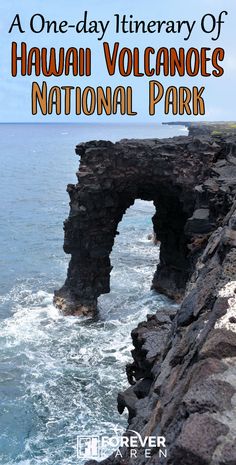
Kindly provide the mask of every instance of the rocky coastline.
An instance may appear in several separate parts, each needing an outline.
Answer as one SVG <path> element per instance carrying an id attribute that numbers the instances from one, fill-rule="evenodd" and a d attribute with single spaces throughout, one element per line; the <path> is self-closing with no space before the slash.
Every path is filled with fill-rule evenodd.
<path id="1" fill-rule="evenodd" d="M 65 224 L 65 252 L 72 254 L 67 279 L 63 288 L 55 293 L 55 304 L 67 314 L 87 314 L 96 311 L 98 296 L 109 291 L 109 281 L 111 268 L 109 256 L 114 242 L 118 224 L 126 210 L 138 198 L 153 200 L 156 210 L 153 220 L 154 231 L 160 244 L 160 259 L 152 284 L 153 288 L 173 298 L 181 304 L 176 312 L 170 307 L 149 316 L 132 331 L 133 348 L 133 362 L 127 368 L 127 377 L 131 387 L 118 395 L 118 409 L 121 414 L 125 408 L 129 411 L 128 430 L 136 430 L 143 437 L 149 435 L 166 437 L 168 457 L 161 456 L 159 448 L 153 449 L 150 457 L 144 457 L 142 448 L 138 449 L 136 457 L 130 457 L 129 448 L 123 448 L 121 457 L 114 454 L 101 463 L 105 465 L 115 464 L 182 465 L 236 465 L 236 213 L 236 123 L 202 124 L 188 124 L 189 136 L 170 139 L 126 140 L 114 144 L 102 141 L 80 144 L 75 150 L 81 157 L 77 185 L 68 187 L 71 203 L 70 215 Z"/>

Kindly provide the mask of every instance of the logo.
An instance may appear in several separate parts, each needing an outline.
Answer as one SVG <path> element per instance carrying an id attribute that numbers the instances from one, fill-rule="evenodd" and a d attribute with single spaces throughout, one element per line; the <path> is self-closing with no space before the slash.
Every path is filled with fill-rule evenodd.
<path id="1" fill-rule="evenodd" d="M 100 446 L 101 442 L 99 436 L 88 436 L 86 437 L 77 437 L 77 458 L 89 458 L 87 459 L 97 458 L 101 456 L 100 451 Z"/>
<path id="2" fill-rule="evenodd" d="M 125 436 L 121 434 L 111 435 L 81 436 L 77 436 L 77 458 L 86 460 L 91 459 L 101 459 L 115 451 L 115 457 L 122 457 L 128 452 L 129 456 L 134 458 L 137 457 L 138 452 L 144 455 L 145 458 L 149 458 L 154 451 L 161 457 L 167 457 L 166 440 L 164 436 L 147 436 L 143 437 L 137 432 L 133 430 L 128 430 L 129 435 Z"/>

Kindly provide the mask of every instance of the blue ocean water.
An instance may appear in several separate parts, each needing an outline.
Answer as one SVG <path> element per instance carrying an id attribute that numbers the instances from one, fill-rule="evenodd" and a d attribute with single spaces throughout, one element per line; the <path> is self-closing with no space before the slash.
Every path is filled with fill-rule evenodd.
<path id="1" fill-rule="evenodd" d="M 150 284 L 158 258 L 158 248 L 147 238 L 152 229 L 151 218 L 154 212 L 153 204 L 139 200 L 127 212 L 119 227 L 120 234 L 117 238 L 112 254 L 111 294 L 99 297 L 100 314 L 98 321 L 63 317 L 52 305 L 53 290 L 61 286 L 65 278 L 69 257 L 63 253 L 63 222 L 68 214 L 68 198 L 65 185 L 76 182 L 75 173 L 78 167 L 78 159 L 74 154 L 74 146 L 81 141 L 100 139 L 117 140 L 130 137 L 169 137 L 187 133 L 183 128 L 152 125 L 58 124 L 0 124 L 1 145 L 0 150 L 1 182 L 0 189 L 0 281 L 1 285 L 0 302 L 0 465 L 71 465 L 83 463 L 76 455 L 76 437 L 109 433 L 126 428 L 126 415 L 120 416 L 116 410 L 116 398 L 118 391 L 126 387 L 125 365 L 130 359 L 131 340 L 130 331 L 147 313 L 154 312 L 166 303 L 165 298 L 150 291 Z"/>

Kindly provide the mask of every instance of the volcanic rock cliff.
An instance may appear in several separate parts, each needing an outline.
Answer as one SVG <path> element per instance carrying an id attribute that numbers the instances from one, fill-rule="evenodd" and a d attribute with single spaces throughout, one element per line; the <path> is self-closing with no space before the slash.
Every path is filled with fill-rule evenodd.
<path id="1" fill-rule="evenodd" d="M 75 186 L 68 186 L 71 202 L 71 210 L 69 218 L 65 224 L 65 251 L 72 255 L 65 286 L 55 294 L 55 302 L 64 312 L 77 314 L 95 311 L 98 295 L 109 291 L 110 261 L 109 257 L 117 230 L 117 226 L 127 208 L 138 198 L 155 201 L 156 213 L 153 219 L 154 230 L 161 243 L 160 260 L 153 281 L 154 288 L 182 302 L 176 314 L 171 307 L 151 315 L 132 332 L 133 344 L 133 363 L 127 366 L 127 375 L 131 386 L 118 396 L 118 408 L 121 414 L 126 407 L 129 412 L 129 428 L 138 432 L 143 436 L 166 436 L 168 454 L 165 458 L 158 449 L 153 449 L 150 458 L 145 458 L 142 449 L 138 450 L 137 457 L 130 458 L 129 449 L 122 449 L 122 457 L 113 455 L 102 463 L 107 464 L 231 465 L 236 465 L 236 268 L 236 144 L 235 125 L 207 126 L 190 125 L 188 137 L 159 140 L 127 140 L 114 144 L 102 141 L 82 144 L 77 147 L 77 152 L 81 157 L 79 173 L 79 183 Z"/>

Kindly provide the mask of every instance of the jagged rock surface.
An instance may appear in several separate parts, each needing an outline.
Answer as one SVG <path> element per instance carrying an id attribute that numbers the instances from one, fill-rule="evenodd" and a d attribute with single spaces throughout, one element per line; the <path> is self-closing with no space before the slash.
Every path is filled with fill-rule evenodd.
<path id="1" fill-rule="evenodd" d="M 145 459 L 143 449 L 138 450 L 137 458 L 130 458 L 128 448 L 122 448 L 122 459 L 114 455 L 103 461 L 103 465 L 135 464 L 164 465 L 236 465 L 235 439 L 236 435 L 236 260 L 236 202 L 219 228 L 212 234 L 204 251 L 198 261 L 183 302 L 174 317 L 173 308 L 149 317 L 132 332 L 134 346 L 133 355 L 134 362 L 127 367 L 127 375 L 131 385 L 125 392 L 118 394 L 118 409 L 121 414 L 126 407 L 129 412 L 129 429 L 137 431 L 144 437 L 148 435 L 166 436 L 168 455 L 165 459 L 156 449 L 150 459 Z"/>
<path id="2" fill-rule="evenodd" d="M 142 192 L 141 199 L 153 197 L 158 210 L 154 218 L 154 229 L 162 245 L 160 264 L 153 285 L 165 292 L 169 285 L 175 295 L 188 281 L 182 303 L 175 313 L 171 307 L 150 316 L 132 332 L 133 344 L 133 363 L 127 366 L 127 376 L 131 386 L 126 391 L 118 394 L 118 409 L 121 414 L 126 407 L 129 413 L 129 428 L 138 432 L 143 436 L 166 436 L 168 453 L 167 457 L 160 456 L 158 450 L 154 450 L 150 458 L 145 459 L 141 448 L 136 457 L 130 458 L 128 448 L 122 448 L 122 458 L 113 455 L 103 461 L 103 465 L 231 465 L 236 465 L 236 230 L 236 139 L 234 135 L 211 137 L 209 132 L 200 137 L 191 136 L 164 141 L 126 141 L 118 144 L 90 143 L 77 149 L 82 152 L 82 172 L 85 160 L 91 171 L 85 175 L 90 199 L 90 185 L 95 187 L 94 198 L 104 200 L 104 189 L 115 189 L 111 200 L 122 198 L 121 203 L 104 206 L 103 213 L 99 202 L 97 225 L 101 225 L 99 218 L 105 211 L 108 225 L 104 222 L 103 234 L 107 232 L 109 239 L 105 238 L 104 254 L 106 261 L 102 262 L 102 254 L 95 247 L 98 243 L 96 237 L 87 278 L 96 275 L 98 281 L 91 281 L 90 285 L 95 283 L 94 306 L 99 292 L 105 290 L 91 264 L 94 257 L 96 265 L 107 263 L 106 271 L 102 276 L 109 291 L 109 264 L 107 252 L 113 243 L 117 222 L 131 202 Z M 72 301 L 81 297 L 80 279 L 77 289 L 78 272 L 76 255 L 80 246 L 77 241 L 87 239 L 80 233 L 77 237 L 78 219 L 78 209 L 90 205 L 81 201 L 87 199 L 86 182 L 72 187 L 72 216 L 66 227 L 66 250 L 73 254 L 65 289 L 73 292 Z M 140 165 L 151 167 L 147 183 L 147 169 L 139 180 Z M 89 222 L 87 211 L 82 210 L 82 230 Z M 118 205 L 119 214 L 114 223 L 107 213 L 116 211 Z M 105 161 L 108 173 L 100 178 Z M 98 179 L 107 180 L 108 184 L 98 186 Z M 87 152 L 90 148 L 95 157 L 90 159 Z M 177 255 L 173 254 L 173 250 L 178 244 Z M 90 233 L 95 238 L 93 225 Z M 90 236 L 86 245 L 91 246 Z M 90 302 L 83 300 L 85 306 Z M 84 228 L 87 234 L 91 230 Z M 100 193 L 97 198 L 96 188 Z M 95 204 L 91 203 L 92 212 Z"/>
<path id="3" fill-rule="evenodd" d="M 119 223 L 126 211 L 137 199 L 152 200 L 156 208 L 156 213 L 153 218 L 153 226 L 156 237 L 160 242 L 160 260 L 153 281 L 153 288 L 177 300 L 181 300 L 185 290 L 186 283 L 193 271 L 197 259 L 206 244 L 210 234 L 220 225 L 231 204 L 231 189 L 230 180 L 236 173 L 235 156 L 235 147 L 232 136 L 228 136 L 226 142 L 222 137 L 214 138 L 208 135 L 198 137 L 191 136 L 159 140 L 124 140 L 114 144 L 110 142 L 94 141 L 77 146 L 76 151 L 80 156 L 80 163 L 78 175 L 79 184 L 67 186 L 70 197 L 70 214 L 65 223 L 64 251 L 72 255 L 65 284 L 55 295 L 55 304 L 66 313 L 75 314 L 85 314 L 96 311 L 98 296 L 110 291 L 110 275 L 111 269 L 110 256 Z"/>

